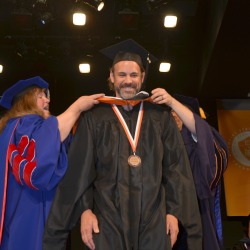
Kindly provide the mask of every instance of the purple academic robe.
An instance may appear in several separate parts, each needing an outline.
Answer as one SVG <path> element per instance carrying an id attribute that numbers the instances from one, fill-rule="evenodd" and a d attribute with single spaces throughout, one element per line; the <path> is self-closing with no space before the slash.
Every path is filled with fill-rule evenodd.
<path id="1" fill-rule="evenodd" d="M 67 167 L 66 142 L 61 145 L 60 138 L 60 134 L 56 117 L 52 116 L 45 120 L 40 116 L 31 114 L 19 118 L 11 119 L 0 136 L 0 162 L 1 166 L 0 173 L 0 206 L 1 212 L 0 217 L 1 235 L 2 237 L 0 247 L 1 250 L 38 250 L 42 249 L 42 237 L 45 223 L 56 189 L 58 183 L 64 175 Z"/>
<path id="2" fill-rule="evenodd" d="M 220 211 L 220 187 L 223 174 L 227 167 L 228 153 L 228 148 L 226 142 L 219 133 L 197 114 L 194 114 L 196 126 L 196 137 L 197 141 L 196 143 L 191 134 L 184 125 L 181 132 L 188 154 L 196 188 L 202 222 L 203 240 L 203 250 L 219 250 L 223 249 L 221 222 Z M 185 241 L 182 233 L 174 249 L 177 250 L 184 250 L 188 249 L 183 242 Z"/>

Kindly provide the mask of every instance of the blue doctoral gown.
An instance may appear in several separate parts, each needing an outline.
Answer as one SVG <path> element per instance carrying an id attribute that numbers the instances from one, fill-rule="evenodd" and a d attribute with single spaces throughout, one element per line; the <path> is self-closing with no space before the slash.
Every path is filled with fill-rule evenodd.
<path id="1" fill-rule="evenodd" d="M 32 114 L 17 118 L 11 119 L 0 136 L 0 200 L 0 207 L 1 211 L 0 218 L 0 232 L 2 236 L 0 247 L 1 250 L 38 250 L 42 249 L 42 237 L 45 223 L 56 189 L 58 183 L 64 175 L 67 167 L 66 142 L 61 145 L 60 138 L 60 134 L 56 117 L 52 116 L 45 120 L 41 116 Z"/>

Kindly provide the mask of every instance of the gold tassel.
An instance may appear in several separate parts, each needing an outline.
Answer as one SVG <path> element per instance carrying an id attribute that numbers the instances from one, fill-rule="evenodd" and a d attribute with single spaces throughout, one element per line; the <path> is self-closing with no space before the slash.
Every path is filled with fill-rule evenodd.
<path id="1" fill-rule="evenodd" d="M 201 108 L 199 108 L 199 110 L 201 118 L 206 119 L 206 116 L 204 110 Z"/>

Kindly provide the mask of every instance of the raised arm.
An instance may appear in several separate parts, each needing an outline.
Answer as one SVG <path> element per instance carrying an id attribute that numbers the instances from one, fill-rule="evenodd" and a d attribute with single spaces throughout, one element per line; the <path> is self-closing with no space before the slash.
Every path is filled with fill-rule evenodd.
<path id="1" fill-rule="evenodd" d="M 154 103 L 161 104 L 165 104 L 168 106 L 176 113 L 183 123 L 193 135 L 196 135 L 195 119 L 194 118 L 193 112 L 187 107 L 181 103 L 169 94 L 165 89 L 161 88 L 157 88 L 151 91 L 152 94 L 151 98 Z"/>
<path id="2" fill-rule="evenodd" d="M 61 141 L 63 141 L 67 137 L 78 118 L 81 113 L 82 112 L 87 110 L 93 107 L 94 105 L 99 103 L 100 102 L 96 99 L 105 95 L 103 94 L 93 94 L 95 95 L 86 96 L 82 96 L 77 99 L 74 103 L 70 105 L 68 109 L 66 109 L 63 113 L 58 116 L 57 115 L 58 123 L 58 129 L 59 127 Z"/>

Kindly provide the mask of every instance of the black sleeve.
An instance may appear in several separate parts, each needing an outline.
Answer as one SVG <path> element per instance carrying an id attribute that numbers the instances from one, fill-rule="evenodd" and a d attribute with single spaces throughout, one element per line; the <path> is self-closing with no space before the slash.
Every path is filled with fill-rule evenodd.
<path id="1" fill-rule="evenodd" d="M 69 150 L 68 163 L 68 169 L 63 179 L 59 184 L 45 227 L 43 238 L 43 250 L 65 249 L 69 232 L 78 222 L 83 211 L 87 209 L 92 208 L 93 196 L 92 184 L 95 177 L 95 172 L 93 150 L 93 143 L 91 127 L 92 127 L 88 118 L 88 113 L 81 116 L 76 132 Z"/>
<path id="2" fill-rule="evenodd" d="M 168 122 L 165 137 L 163 141 L 164 145 L 163 174 L 163 183 L 165 184 L 166 194 L 166 203 L 167 213 L 174 215 L 181 223 L 187 233 L 187 237 L 188 249 L 199 250 L 202 248 L 202 228 L 196 192 L 191 169 L 186 149 L 181 136 L 174 121 L 170 118 Z"/>

